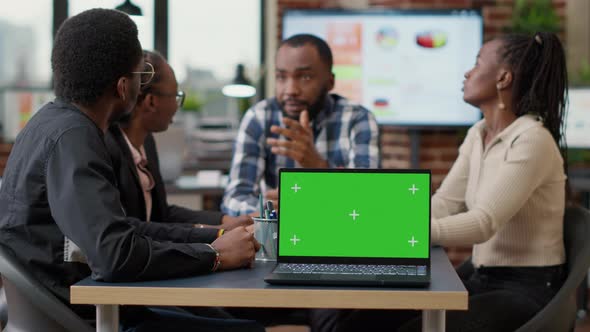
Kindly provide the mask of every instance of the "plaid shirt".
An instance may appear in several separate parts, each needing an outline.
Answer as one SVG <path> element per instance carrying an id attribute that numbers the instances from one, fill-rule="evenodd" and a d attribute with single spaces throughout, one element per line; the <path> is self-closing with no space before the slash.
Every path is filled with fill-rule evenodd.
<path id="1" fill-rule="evenodd" d="M 251 213 L 257 210 L 259 193 L 263 182 L 266 189 L 276 188 L 278 184 L 278 172 L 281 167 L 301 167 L 295 161 L 287 157 L 271 153 L 270 148 L 266 143 L 266 138 L 271 137 L 286 141 L 286 138 L 270 132 L 271 125 L 282 126 L 282 111 L 276 97 L 259 102 L 246 112 L 242 120 L 236 141 L 228 185 L 221 206 L 223 212 L 232 216 Z M 327 98 L 325 107 L 311 124 L 314 134 L 315 147 L 321 156 L 328 161 L 329 167 L 364 168 L 379 168 L 378 127 L 373 114 L 361 106 L 350 104 L 345 98 L 331 93 Z"/>

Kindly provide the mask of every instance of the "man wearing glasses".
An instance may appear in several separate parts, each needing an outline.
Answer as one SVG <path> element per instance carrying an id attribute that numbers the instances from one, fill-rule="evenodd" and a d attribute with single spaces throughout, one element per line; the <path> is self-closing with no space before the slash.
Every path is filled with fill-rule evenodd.
<path id="1" fill-rule="evenodd" d="M 51 58 L 56 100 L 43 106 L 30 120 L 17 138 L 9 157 L 0 191 L 0 244 L 12 250 L 15 255 L 40 282 L 80 316 L 90 320 L 94 318 L 94 306 L 70 305 L 69 286 L 87 277 L 109 282 L 149 280 L 189 276 L 218 270 L 250 266 L 259 245 L 244 227 L 238 227 L 221 235 L 221 230 L 144 222 L 126 215 L 122 207 L 112 161 L 106 148 L 104 136 L 112 122 L 132 110 L 136 103 L 141 86 L 153 78 L 153 68 L 145 63 L 135 24 L 126 14 L 114 10 L 92 9 L 72 17 L 65 21 L 56 34 Z M 142 307 L 122 307 L 120 314 L 122 331 L 263 331 L 262 327 L 252 322 L 206 319 L 183 312 Z M 167 98 L 175 106 L 175 98 Z"/>

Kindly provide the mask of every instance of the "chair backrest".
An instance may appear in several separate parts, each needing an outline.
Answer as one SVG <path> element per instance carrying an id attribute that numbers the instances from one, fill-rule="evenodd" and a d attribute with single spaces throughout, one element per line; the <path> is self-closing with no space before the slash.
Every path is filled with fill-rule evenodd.
<path id="1" fill-rule="evenodd" d="M 40 283 L 16 258 L 11 249 L 0 243 L 0 272 L 5 290 L 8 308 L 8 321 L 5 332 L 45 331 L 50 332 L 89 332 L 95 329 L 72 311 Z"/>
<path id="2" fill-rule="evenodd" d="M 517 332 L 548 332 L 573 331 L 575 325 L 577 305 L 576 304 L 576 292 L 578 287 L 588 272 L 590 265 L 590 211 L 581 207 L 568 207 L 565 212 L 564 219 L 564 241 L 566 253 L 566 262 L 568 275 L 563 285 L 553 299 L 539 312 L 528 322 L 518 329 Z"/>
<path id="3" fill-rule="evenodd" d="M 185 132 L 184 128 L 176 126 L 170 126 L 166 131 L 154 134 L 158 155 L 160 171 L 163 181 L 167 183 L 173 182 L 181 176 L 183 168 L 185 151 L 186 150 L 185 137 Z"/>

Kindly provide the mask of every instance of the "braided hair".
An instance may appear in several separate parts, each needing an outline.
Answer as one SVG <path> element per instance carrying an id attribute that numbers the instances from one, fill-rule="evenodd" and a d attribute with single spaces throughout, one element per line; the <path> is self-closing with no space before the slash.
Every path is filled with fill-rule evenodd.
<path id="1" fill-rule="evenodd" d="M 565 127 L 565 116 L 567 105 L 568 80 L 564 50 L 560 41 L 554 33 L 538 32 L 533 37 L 525 35 L 514 34 L 501 37 L 502 45 L 500 57 L 502 61 L 510 66 L 514 74 L 514 79 L 512 88 L 513 102 L 512 108 L 516 116 L 521 116 L 525 114 L 535 114 L 542 118 L 544 126 L 549 130 L 556 143 L 565 150 L 566 144 L 564 135 Z"/>
<path id="2" fill-rule="evenodd" d="M 564 173 L 568 174 L 567 145 L 565 137 L 565 120 L 568 98 L 568 79 L 564 49 L 559 39 L 554 33 L 544 32 L 538 32 L 532 36 L 516 34 L 506 35 L 500 38 L 502 45 L 500 52 L 500 57 L 502 61 L 510 66 L 514 74 L 514 79 L 512 89 L 513 102 L 512 109 L 517 117 L 527 114 L 534 114 L 539 116 L 559 147 L 564 161 Z M 572 195 L 569 180 L 566 180 L 566 201 L 570 200 Z"/>

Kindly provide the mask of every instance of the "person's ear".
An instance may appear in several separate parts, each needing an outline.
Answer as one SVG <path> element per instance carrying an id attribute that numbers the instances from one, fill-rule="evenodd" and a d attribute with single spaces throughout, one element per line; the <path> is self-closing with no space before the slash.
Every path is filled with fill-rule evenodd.
<path id="1" fill-rule="evenodd" d="M 146 95 L 145 101 L 147 105 L 146 105 L 150 112 L 156 112 L 156 104 L 155 99 L 153 94 L 150 93 Z"/>
<path id="2" fill-rule="evenodd" d="M 335 75 L 334 73 L 330 71 L 329 81 L 328 84 L 328 91 L 330 91 L 334 88 L 335 82 Z"/>
<path id="3" fill-rule="evenodd" d="M 126 98 L 130 98 L 128 96 L 128 80 L 126 77 L 122 77 L 117 81 L 116 88 L 116 94 L 124 103 L 126 100 Z"/>
<path id="4" fill-rule="evenodd" d="M 143 110 L 142 112 L 150 113 L 151 111 L 152 113 L 155 108 L 154 99 L 152 94 L 151 93 L 147 93 L 139 102 L 138 100 L 138 106 Z"/>
<path id="5" fill-rule="evenodd" d="M 510 87 L 513 81 L 513 73 L 509 70 L 505 69 L 501 69 L 498 75 L 497 79 L 496 86 L 498 90 L 503 90 Z"/>

